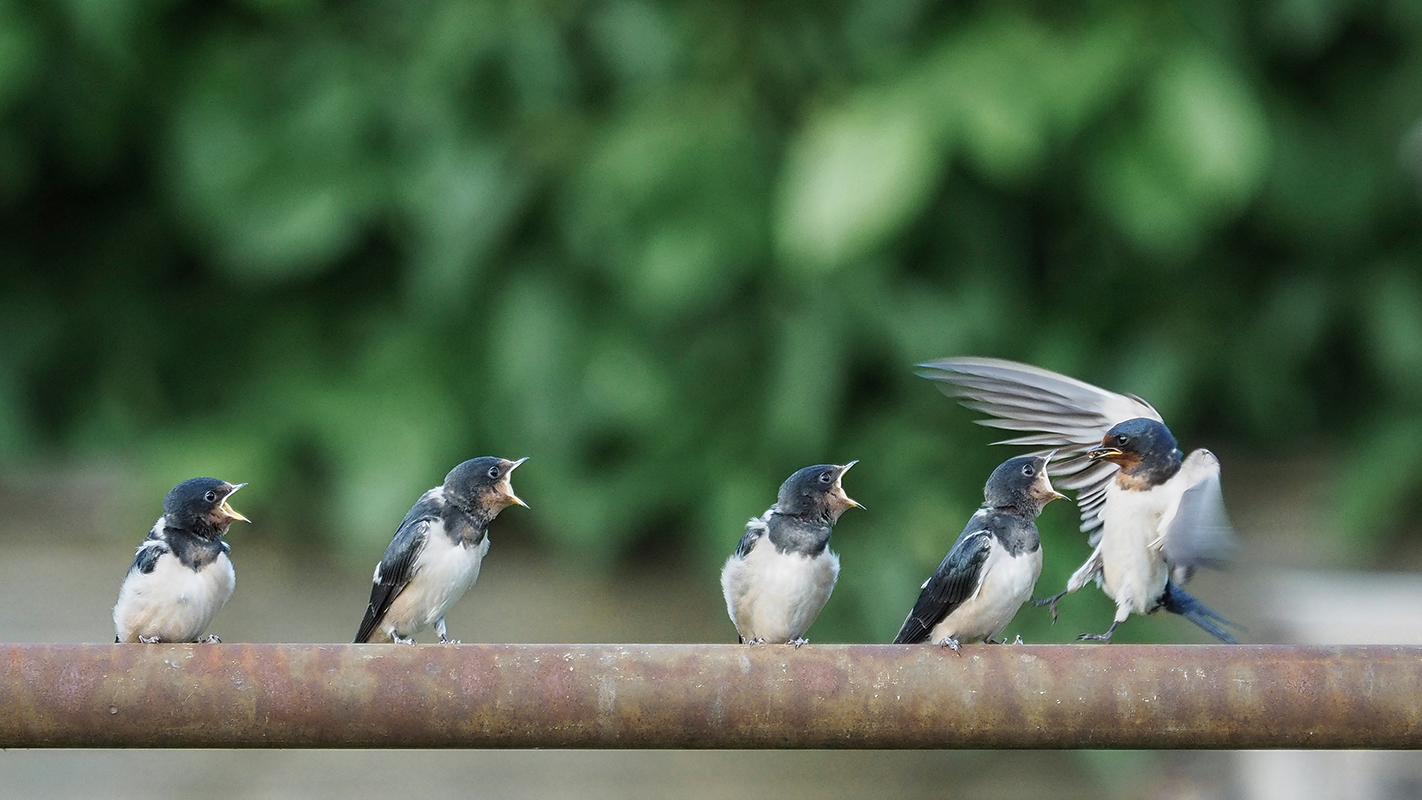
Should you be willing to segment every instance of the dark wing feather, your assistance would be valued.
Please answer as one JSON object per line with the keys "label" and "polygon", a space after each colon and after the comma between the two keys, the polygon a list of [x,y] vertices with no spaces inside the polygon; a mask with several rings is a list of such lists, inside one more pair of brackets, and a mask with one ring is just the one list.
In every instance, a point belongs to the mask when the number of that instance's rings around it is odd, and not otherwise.
{"label": "dark wing feather", "polygon": [[758,540],[768,532],[768,525],[764,517],[752,518],[748,523],[746,531],[737,544],[734,555],[738,558],[745,558],[753,548]]}
{"label": "dark wing feather", "polygon": [[1197,450],[1190,455],[1182,466],[1182,473],[1189,473],[1196,478],[1182,496],[1175,513],[1163,530],[1162,554],[1180,583],[1198,567],[1222,567],[1237,547],[1235,535],[1224,506],[1218,461],[1208,450]]}
{"label": "dark wing feather", "polygon": [[146,574],[153,572],[160,557],[170,551],[167,545],[160,542],[155,544],[152,540],[148,540],[138,548],[130,571],[136,571]]}
{"label": "dark wing feather", "polygon": [[379,566],[379,579],[374,582],[368,607],[354,643],[366,642],[389,608],[393,601],[409,582],[413,574],[414,565],[427,540],[431,527],[439,519],[429,516],[415,516],[412,510],[395,534]]}
{"label": "dark wing feather", "polygon": [[1101,525],[1100,512],[1106,489],[1117,468],[1113,463],[1088,461],[1085,452],[1099,445],[1106,432],[1117,423],[1139,417],[1163,421],[1154,408],[1136,396],[1113,393],[1073,378],[1033,366],[999,359],[963,357],[921,363],[918,375],[939,382],[939,390],[969,408],[992,416],[977,423],[990,427],[1029,434],[994,443],[1036,447],[1035,456],[1058,451],[1049,473],[1058,487],[1077,491],[1077,501],[1082,518],[1081,531],[1092,533],[1091,542],[1096,545]]}
{"label": "dark wing feather", "polygon": [[926,641],[933,627],[971,596],[980,583],[982,568],[990,553],[991,535],[985,530],[978,530],[960,537],[933,574],[924,585],[915,604],[894,640],[894,644],[911,644]]}

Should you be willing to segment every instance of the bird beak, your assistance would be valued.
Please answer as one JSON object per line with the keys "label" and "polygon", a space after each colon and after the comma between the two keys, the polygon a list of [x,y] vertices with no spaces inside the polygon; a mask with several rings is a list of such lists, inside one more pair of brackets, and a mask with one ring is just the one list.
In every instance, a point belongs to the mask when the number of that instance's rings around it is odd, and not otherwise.
{"label": "bird beak", "polygon": [[1050,502],[1057,499],[1068,499],[1066,496],[1056,491],[1051,483],[1047,468],[1048,464],[1058,451],[1054,449],[1044,457],[1041,471],[1039,475],[1041,485],[1038,488],[1041,497],[1045,498],[1046,502]]}
{"label": "bird beak", "polygon": [[835,494],[838,499],[848,507],[853,507],[863,509],[863,505],[849,497],[845,492],[842,486],[842,478],[854,465],[858,463],[857,460],[852,460],[841,467],[840,472],[835,485]]}
{"label": "bird beak", "polygon": [[1114,447],[1102,447],[1089,450],[1086,455],[1090,461],[1097,461],[1103,459],[1108,459],[1118,456],[1123,455],[1124,452]]}
{"label": "bird beak", "polygon": [[250,520],[232,508],[228,503],[232,495],[248,484],[242,483],[234,486],[222,503],[220,507],[220,511],[228,520],[248,522],[250,525]]}
{"label": "bird beak", "polygon": [[526,508],[530,507],[526,503],[513,492],[511,485],[511,474],[516,468],[528,460],[528,456],[511,463],[508,471],[505,475],[501,488],[505,498],[509,503],[519,505]]}

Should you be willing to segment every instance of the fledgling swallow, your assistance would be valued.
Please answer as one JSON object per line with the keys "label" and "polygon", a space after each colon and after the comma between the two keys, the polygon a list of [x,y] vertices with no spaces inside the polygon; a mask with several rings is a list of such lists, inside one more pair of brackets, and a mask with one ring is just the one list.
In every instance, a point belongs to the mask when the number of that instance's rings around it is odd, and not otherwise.
{"label": "fledgling swallow", "polygon": [[[113,613],[117,643],[184,643],[197,641],[230,597],[235,585],[235,573],[229,557],[230,547],[222,538],[233,521],[250,522],[228,504],[230,496],[247,484],[234,485],[214,478],[194,478],[176,485],[165,497],[162,514],[137,550],[136,556],[122,584]],[[207,636],[203,642],[219,642],[218,636]]]}
{"label": "fledgling swallow", "polygon": [[838,556],[828,548],[832,527],[846,509],[863,506],[848,497],[842,486],[842,477],[857,461],[842,465],[814,465],[795,472],[780,487],[777,500],[762,516],[751,519],[735,550],[722,569],[721,582],[728,612],[743,644],[788,643],[797,647],[808,642],[803,636],[823,608],[836,583],[840,567]]}
{"label": "fledgling swallow", "polygon": [[445,614],[477,580],[481,563],[489,547],[487,527],[503,508],[512,505],[528,506],[512,492],[510,473],[528,459],[510,461],[494,457],[481,457],[462,462],[448,473],[443,484],[424,493],[403,519],[375,572],[369,604],[354,643],[387,642],[414,644],[413,635],[433,624],[441,643],[459,644],[447,637]]}
{"label": "fledgling swallow", "polygon": [[1042,551],[1035,521],[1049,501],[1066,498],[1054,490],[1047,473],[1048,456],[1021,456],[1010,459],[995,469],[985,485],[983,507],[975,512],[933,575],[923,583],[920,595],[892,643],[913,644],[930,640],[959,652],[961,642],[994,642],[1031,595],[1042,569]]}
{"label": "fledgling swallow", "polygon": [[1235,639],[1223,626],[1233,624],[1181,589],[1198,566],[1220,566],[1236,547],[1222,498],[1219,461],[1208,450],[1198,449],[1185,458],[1157,411],[1140,397],[1118,394],[1038,367],[991,358],[954,358],[920,364],[920,375],[940,382],[940,389],[969,408],[993,416],[979,424],[1028,434],[997,443],[1060,448],[1063,457],[1053,468],[1059,486],[1076,491],[1084,531],[1095,549],[1087,562],[1072,575],[1064,591],[1048,600],[1055,620],[1057,600],[1095,580],[1118,607],[1112,625],[1104,634],[1082,634],[1081,639],[1108,642],[1117,626],[1132,613],[1148,614],[1161,609],[1184,616],[1218,639],[1233,644]]}

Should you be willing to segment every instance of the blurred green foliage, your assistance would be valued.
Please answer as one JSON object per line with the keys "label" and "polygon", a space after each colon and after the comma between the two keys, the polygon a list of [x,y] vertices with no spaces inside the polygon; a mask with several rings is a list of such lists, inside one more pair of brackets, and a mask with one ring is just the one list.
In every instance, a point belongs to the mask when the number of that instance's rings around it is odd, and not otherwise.
{"label": "blurred green foliage", "polygon": [[[910,0],[811,3],[497,2],[66,0],[37,4],[0,0],[0,226],[7,277],[0,298],[0,451],[12,464],[56,454],[138,465],[154,500],[182,478],[205,473],[253,483],[243,507],[266,533],[376,558],[405,508],[457,461],[476,455],[532,456],[517,485],[533,508],[498,524],[604,567],[649,551],[689,558],[710,585],[748,517],[768,506],[781,479],[804,464],[861,459],[847,486],[870,510],[848,514],[835,537],[846,570],[819,637],[884,641],[978,500],[985,475],[1007,453],[910,369],[917,361],[957,353],[1026,359],[1153,400],[1189,447],[1287,449],[1323,436],[1349,443],[1338,513],[1362,560],[1398,531],[1422,489],[1422,256],[1417,197],[1422,164],[1422,4],[1362,0],[1278,0],[1161,6],[1123,1],[949,4]],[[1057,586],[1087,553],[1064,503],[1047,510],[1047,587]],[[1104,623],[1104,602],[1079,601]]]}

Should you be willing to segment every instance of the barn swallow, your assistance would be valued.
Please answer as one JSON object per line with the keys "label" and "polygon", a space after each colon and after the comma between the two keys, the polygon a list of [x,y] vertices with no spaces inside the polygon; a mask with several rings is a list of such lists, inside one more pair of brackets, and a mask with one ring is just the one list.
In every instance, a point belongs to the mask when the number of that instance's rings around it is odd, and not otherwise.
{"label": "barn swallow", "polygon": [[[194,478],[178,484],[165,496],[162,513],[141,545],[123,582],[113,613],[117,642],[182,643],[197,641],[234,591],[235,573],[229,557],[230,547],[222,538],[233,521],[250,522],[227,503],[232,495],[247,484],[234,485],[214,478]],[[218,636],[207,636],[203,641],[218,643]]]}
{"label": "barn swallow", "polygon": [[863,506],[847,496],[842,486],[842,477],[857,461],[842,465],[816,465],[803,468],[789,477],[779,489],[777,501],[762,515],[748,521],[746,531],[722,571],[721,582],[728,612],[743,644],[783,643],[799,646],[808,642],[803,636],[823,608],[836,583],[840,567],[838,556],[828,548],[833,526],[846,509]]}
{"label": "barn swallow", "polygon": [[1054,490],[1047,473],[1048,456],[1021,456],[1010,459],[995,469],[985,485],[983,507],[975,512],[933,575],[923,583],[920,594],[893,643],[912,644],[931,640],[958,652],[960,642],[993,642],[1031,595],[1042,568],[1042,551],[1035,521],[1049,501],[1066,498]]}
{"label": "barn swallow", "polygon": [[1149,614],[1161,609],[1184,616],[1218,639],[1233,644],[1235,639],[1223,626],[1233,624],[1181,589],[1198,566],[1221,566],[1236,545],[1223,502],[1218,459],[1207,450],[1199,449],[1184,458],[1158,412],[1138,396],[1117,394],[1041,368],[990,358],[954,358],[920,364],[920,375],[940,382],[940,389],[969,408],[993,416],[979,424],[1027,434],[998,444],[1058,447],[1064,456],[1053,468],[1059,487],[1076,490],[1082,525],[1094,550],[1087,562],[1072,575],[1064,591],[1048,600],[1055,620],[1057,600],[1094,580],[1118,606],[1112,625],[1104,634],[1082,634],[1081,639],[1108,642],[1118,625],[1132,613]]}
{"label": "barn swallow", "polygon": [[510,473],[528,459],[510,461],[494,457],[481,457],[462,462],[448,473],[442,485],[426,491],[404,517],[375,572],[369,604],[354,643],[387,642],[414,644],[413,635],[433,624],[441,643],[459,643],[447,637],[445,614],[477,580],[481,563],[489,547],[487,527],[503,508],[515,504],[528,507],[511,489]]}

